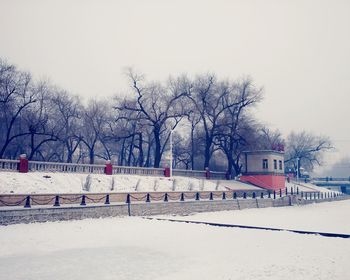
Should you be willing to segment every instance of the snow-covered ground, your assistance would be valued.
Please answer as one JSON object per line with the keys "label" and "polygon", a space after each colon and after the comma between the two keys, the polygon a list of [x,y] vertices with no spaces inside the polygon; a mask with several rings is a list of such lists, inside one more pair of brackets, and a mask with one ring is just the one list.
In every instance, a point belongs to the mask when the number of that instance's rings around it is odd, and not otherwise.
{"label": "snow-covered ground", "polygon": [[117,175],[109,176],[102,174],[98,174],[58,173],[31,172],[26,174],[14,172],[0,172],[0,194],[7,194],[11,193],[20,194],[49,193],[78,193],[82,192],[89,175],[91,179],[90,192],[132,192],[137,191],[141,192],[160,191],[169,191],[173,190],[178,191],[208,191],[234,189],[260,189],[253,186],[243,183],[235,181],[219,181],[176,176],[172,178],[144,176],[130,175]]}
{"label": "snow-covered ground", "polygon": [[326,193],[331,192],[335,192],[331,190],[326,189],[328,188],[320,187],[309,183],[297,182],[299,183],[293,182],[286,182],[286,186],[288,189],[289,192],[292,187],[295,192],[297,188],[298,188],[300,192],[322,192]]}
{"label": "snow-covered ground", "polygon": [[[304,235],[287,232],[278,232],[232,228],[223,228],[200,225],[151,220],[147,220],[137,217],[130,217],[35,224],[23,224],[0,227],[0,279],[53,279],[57,280],[76,279],[94,280],[115,279],[270,279],[291,279],[295,280],[316,279],[350,279],[349,261],[350,257],[350,239],[330,238],[313,235]],[[200,214],[185,218],[260,225],[270,225],[297,229],[320,230],[342,233],[350,231],[350,200],[298,207],[258,209]]]}

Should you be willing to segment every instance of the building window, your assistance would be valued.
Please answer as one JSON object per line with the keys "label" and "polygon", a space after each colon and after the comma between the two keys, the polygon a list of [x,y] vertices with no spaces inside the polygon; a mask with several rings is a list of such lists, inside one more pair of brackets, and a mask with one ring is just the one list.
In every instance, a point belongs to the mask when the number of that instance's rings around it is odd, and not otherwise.
{"label": "building window", "polygon": [[277,170],[277,161],[278,160],[274,159],[274,169]]}
{"label": "building window", "polygon": [[263,159],[262,161],[262,165],[263,169],[268,169],[268,159]]}
{"label": "building window", "polygon": [[283,166],[282,167],[282,162],[283,161],[279,160],[279,170],[282,170]]}

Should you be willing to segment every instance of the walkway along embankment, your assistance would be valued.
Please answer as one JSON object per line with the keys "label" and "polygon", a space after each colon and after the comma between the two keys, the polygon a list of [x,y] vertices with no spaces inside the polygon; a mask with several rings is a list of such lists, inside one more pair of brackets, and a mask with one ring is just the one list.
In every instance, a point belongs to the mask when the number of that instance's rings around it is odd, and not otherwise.
{"label": "walkway along embankment", "polygon": [[[210,192],[208,193],[178,193],[176,196],[174,193],[154,194],[147,193],[144,195],[135,196],[135,194],[124,194],[126,199],[122,202],[114,202],[109,200],[112,195],[106,194],[98,194],[99,198],[93,198],[88,195],[76,195],[75,199],[67,197],[68,201],[76,204],[61,204],[60,202],[65,200],[60,196],[47,196],[39,200],[37,196],[28,196],[18,197],[17,206],[8,204],[8,206],[0,207],[0,225],[6,225],[23,223],[74,220],[90,218],[97,218],[123,216],[141,216],[164,215],[187,215],[202,212],[209,212],[229,210],[239,210],[249,208],[258,208],[290,206],[350,199],[350,196],[346,195],[334,194],[329,197],[325,195],[316,194],[302,195],[288,195],[279,197],[276,193],[267,196],[252,194],[249,198],[245,192],[242,197],[238,197],[237,193],[233,193],[229,196],[224,192],[216,193]],[[0,198],[4,204],[4,198],[3,194]]]}

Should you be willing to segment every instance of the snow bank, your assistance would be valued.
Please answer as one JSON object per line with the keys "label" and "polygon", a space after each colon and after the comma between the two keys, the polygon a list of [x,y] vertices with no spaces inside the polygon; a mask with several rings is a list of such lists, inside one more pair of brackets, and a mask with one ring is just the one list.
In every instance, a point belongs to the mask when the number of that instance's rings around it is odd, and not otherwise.
{"label": "snow bank", "polygon": [[173,190],[178,191],[199,191],[226,190],[223,184],[217,181],[184,177],[175,177],[171,178],[147,176],[127,175],[117,175],[109,176],[102,174],[90,174],[56,173],[33,172],[24,174],[12,172],[0,172],[0,193],[4,194],[13,193],[19,194],[26,193],[75,193],[86,192],[85,187],[87,179],[91,181],[89,192],[128,192],[169,191]]}

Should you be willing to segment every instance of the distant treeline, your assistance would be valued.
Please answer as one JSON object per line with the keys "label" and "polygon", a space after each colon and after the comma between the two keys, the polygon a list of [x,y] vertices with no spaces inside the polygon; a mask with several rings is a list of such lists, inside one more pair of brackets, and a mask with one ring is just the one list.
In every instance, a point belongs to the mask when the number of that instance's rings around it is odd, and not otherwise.
{"label": "distant treeline", "polygon": [[[234,80],[220,79],[214,75],[206,74],[190,78],[185,75],[170,78],[165,82],[147,82],[143,76],[130,69],[126,73],[130,86],[130,91],[125,99],[117,96],[108,100],[91,100],[85,105],[78,97],[46,81],[34,81],[30,73],[21,71],[6,61],[0,59],[0,158],[18,158],[19,154],[25,153],[30,160],[66,162],[94,163],[103,160],[111,160],[114,164],[131,166],[158,167],[168,159],[169,151],[170,132],[173,131],[173,164],[174,168],[193,169],[202,169],[207,167],[218,170],[228,170],[233,176],[240,173],[242,152],[246,150],[269,149],[286,145],[287,151],[286,162],[295,167],[295,158],[301,158],[303,165],[311,167],[319,161],[320,151],[330,147],[328,139],[323,137],[316,137],[307,133],[291,133],[285,142],[280,132],[270,129],[257,120],[252,112],[252,108],[262,100],[263,90],[255,85],[251,78],[243,78]],[[308,137],[309,146],[305,147],[305,137]],[[293,145],[293,150],[287,149]]]}

